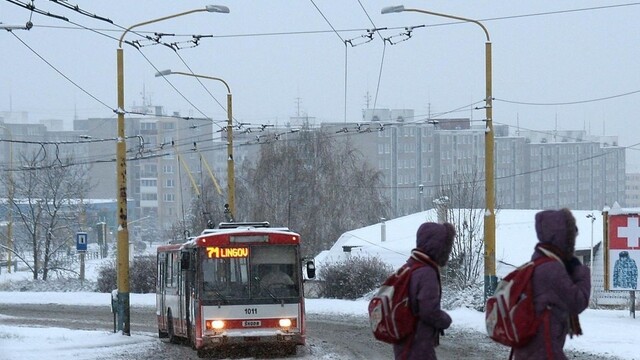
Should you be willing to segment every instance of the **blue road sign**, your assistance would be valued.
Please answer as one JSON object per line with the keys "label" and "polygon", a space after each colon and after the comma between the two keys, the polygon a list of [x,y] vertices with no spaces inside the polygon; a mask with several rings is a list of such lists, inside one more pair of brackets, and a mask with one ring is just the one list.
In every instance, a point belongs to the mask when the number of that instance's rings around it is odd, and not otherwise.
{"label": "blue road sign", "polygon": [[76,235],[76,250],[79,251],[87,251],[87,233],[85,232],[77,232]]}

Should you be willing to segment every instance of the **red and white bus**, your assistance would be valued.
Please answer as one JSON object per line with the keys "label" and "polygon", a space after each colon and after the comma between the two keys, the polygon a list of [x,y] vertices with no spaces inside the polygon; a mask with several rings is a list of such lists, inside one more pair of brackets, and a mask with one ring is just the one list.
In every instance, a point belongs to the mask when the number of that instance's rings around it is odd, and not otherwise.
{"label": "red and white bus", "polygon": [[[159,336],[174,342],[186,341],[203,357],[208,352],[235,346],[271,345],[289,354],[295,354],[297,345],[305,345],[305,316],[303,290],[303,266],[309,278],[314,277],[315,269],[312,261],[303,260],[300,253],[300,235],[285,228],[271,228],[267,222],[255,223],[222,223],[215,229],[207,229],[199,236],[181,244],[171,244],[157,247],[157,281],[156,302]],[[266,271],[277,272],[283,279],[275,281],[273,274],[266,275]]]}

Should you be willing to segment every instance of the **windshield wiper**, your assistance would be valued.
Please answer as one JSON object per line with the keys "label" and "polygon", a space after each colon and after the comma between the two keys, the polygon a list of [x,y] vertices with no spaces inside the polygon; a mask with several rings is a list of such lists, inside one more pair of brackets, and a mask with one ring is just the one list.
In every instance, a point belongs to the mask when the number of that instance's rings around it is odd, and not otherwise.
{"label": "windshield wiper", "polygon": [[262,290],[264,290],[275,302],[282,300],[277,297],[266,287],[262,286],[259,276],[258,278],[257,276],[253,279],[257,281],[259,289]]}
{"label": "windshield wiper", "polygon": [[226,303],[227,300],[226,297],[216,290],[213,290],[214,295],[224,302]]}
{"label": "windshield wiper", "polygon": [[222,303],[226,303],[227,302],[227,298],[219,292],[213,284],[208,282],[205,282],[204,287],[205,285],[205,292],[212,292]]}

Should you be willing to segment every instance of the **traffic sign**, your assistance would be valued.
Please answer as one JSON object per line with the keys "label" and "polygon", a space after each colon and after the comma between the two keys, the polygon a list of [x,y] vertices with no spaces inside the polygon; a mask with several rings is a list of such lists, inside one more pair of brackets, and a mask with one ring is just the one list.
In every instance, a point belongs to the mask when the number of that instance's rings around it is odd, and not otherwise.
{"label": "traffic sign", "polygon": [[87,233],[85,232],[77,232],[76,235],[76,250],[79,251],[87,251]]}

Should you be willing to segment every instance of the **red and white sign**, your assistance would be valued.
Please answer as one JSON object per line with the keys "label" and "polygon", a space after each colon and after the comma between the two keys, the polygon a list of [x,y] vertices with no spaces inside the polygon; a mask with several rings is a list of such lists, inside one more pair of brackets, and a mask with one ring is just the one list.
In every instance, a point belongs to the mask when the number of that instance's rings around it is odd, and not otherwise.
{"label": "red and white sign", "polygon": [[640,250],[640,215],[636,214],[625,214],[621,215],[609,215],[609,248],[619,250]]}

